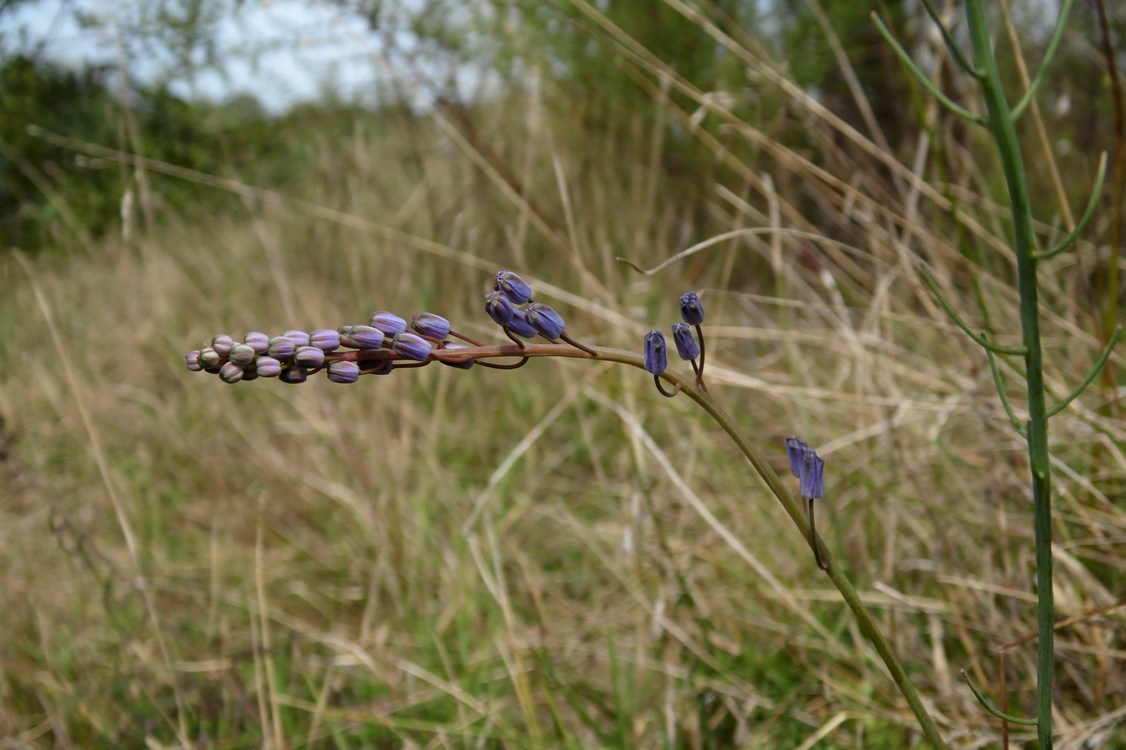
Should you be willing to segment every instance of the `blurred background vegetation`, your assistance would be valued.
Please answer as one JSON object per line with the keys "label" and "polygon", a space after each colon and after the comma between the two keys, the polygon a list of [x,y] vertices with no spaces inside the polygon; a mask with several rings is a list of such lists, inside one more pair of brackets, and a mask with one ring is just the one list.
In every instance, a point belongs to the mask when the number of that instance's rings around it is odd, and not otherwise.
{"label": "blurred background vegetation", "polygon": [[[76,61],[59,42],[26,31],[43,0],[0,2],[0,443],[1,733],[12,747],[436,747],[903,748],[920,742],[909,713],[791,528],[729,446],[685,404],[656,398],[639,373],[537,361],[517,373],[424,371],[340,386],[227,385],[185,372],[179,355],[220,333],[362,323],[373,309],[435,310],[472,335],[490,336],[479,298],[496,268],[525,273],[581,339],[636,350],[645,330],[675,321],[675,295],[696,288],[708,306],[713,391],[785,465],[782,437],[798,433],[829,459],[822,533],[864,591],[955,747],[999,747],[1002,733],[959,682],[961,667],[1018,714],[1031,702],[1034,669],[1031,517],[1022,445],[1008,426],[982,355],[951,326],[913,270],[925,260],[968,318],[1004,338],[1017,329],[1003,182],[987,141],[929,100],[879,37],[868,15],[876,10],[946,92],[975,108],[917,2],[770,4],[745,0],[324,2],[317,37],[369,74],[363,87],[335,88],[331,67],[315,97],[258,98],[254,82],[281,46],[304,44],[300,23],[284,41],[223,43],[232,19],[286,5],[223,0],[56,4],[97,52]],[[1041,240],[1048,247],[1075,225],[1101,150],[1112,154],[1109,186],[1078,249],[1043,269],[1050,384],[1059,396],[1080,379],[1117,321],[1123,192],[1121,91],[1126,9],[1079,3],[1037,108],[1021,123]],[[1125,747],[1126,458],[1120,353],[1096,387],[1052,423],[1058,479],[1060,747]],[[1059,8],[1051,2],[997,6],[998,54],[1015,93],[1035,70]],[[651,268],[706,240],[715,241],[649,277],[630,271],[617,257]],[[707,505],[745,547],[731,548],[694,508]],[[246,65],[251,89],[231,83],[231,65]],[[1020,362],[1004,362],[1004,378],[1017,382]]]}

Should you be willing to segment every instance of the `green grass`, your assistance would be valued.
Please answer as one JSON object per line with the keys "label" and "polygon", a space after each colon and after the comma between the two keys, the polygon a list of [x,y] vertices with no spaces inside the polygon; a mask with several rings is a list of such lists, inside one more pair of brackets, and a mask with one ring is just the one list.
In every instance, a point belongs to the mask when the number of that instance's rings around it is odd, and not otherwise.
{"label": "green grass", "polygon": [[[999,696],[997,648],[1036,631],[1026,459],[994,394],[985,358],[951,325],[911,267],[923,258],[962,311],[976,310],[958,230],[947,222],[944,184],[890,179],[886,159],[909,165],[914,154],[874,156],[790,97],[765,144],[772,156],[752,166],[716,153],[721,168],[692,203],[666,184],[657,142],[599,152],[573,121],[529,118],[537,105],[517,100],[475,112],[499,157],[516,166],[556,234],[551,234],[426,121],[311,147],[307,181],[284,187],[288,204],[261,200],[209,221],[171,218],[130,244],[109,237],[87,253],[0,262],[1,440],[0,559],[7,604],[0,613],[0,733],[32,747],[243,747],[792,748],[901,748],[921,742],[912,716],[791,524],[727,439],[686,400],[660,398],[642,372],[579,362],[534,360],[516,373],[431,367],[339,387],[321,379],[298,388],[260,381],[232,387],[182,368],[181,354],[217,333],[363,322],[374,309],[441,312],[471,336],[495,336],[480,306],[493,269],[526,273],[581,340],[639,350],[642,333],[677,320],[676,294],[696,288],[707,305],[711,391],[784,471],[783,436],[797,433],[827,458],[827,498],[818,504],[820,533],[878,617],[953,747],[998,746],[999,730],[957,678],[960,667]],[[1058,619],[1078,617],[1057,632],[1060,748],[1094,737],[1122,743],[1123,610],[1082,617],[1121,599],[1126,431],[1101,409],[1112,397],[1095,387],[1054,421]],[[1049,391],[1063,395],[1099,352],[1089,307],[1075,292],[1086,267],[1061,256],[1044,272]],[[1016,329],[1005,225],[990,198],[993,165],[969,163],[959,175],[966,229],[992,261],[978,272],[997,332]],[[1010,710],[1026,713],[1033,701],[1035,643],[1006,651]],[[778,227],[717,244],[646,278],[614,261],[621,254],[646,267],[727,230]],[[671,479],[678,474],[755,557],[750,565],[702,520]],[[800,124],[807,137],[791,152],[780,134]],[[755,122],[732,122],[730,139],[748,137]],[[637,430],[647,431],[667,459],[652,453]],[[1098,249],[1080,242],[1080,259],[1092,263]],[[614,403],[638,421],[632,428],[608,406]]]}

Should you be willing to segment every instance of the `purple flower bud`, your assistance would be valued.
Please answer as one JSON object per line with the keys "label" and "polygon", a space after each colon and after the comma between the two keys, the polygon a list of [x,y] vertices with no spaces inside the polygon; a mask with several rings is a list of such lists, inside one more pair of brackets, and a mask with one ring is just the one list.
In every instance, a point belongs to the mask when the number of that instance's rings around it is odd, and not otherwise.
{"label": "purple flower bud", "polygon": [[326,352],[330,352],[336,349],[340,346],[340,336],[337,331],[329,329],[317,329],[312,332],[310,339],[310,344]]}
{"label": "purple flower bud", "polygon": [[700,355],[700,347],[694,336],[690,327],[684,323],[677,323],[672,326],[673,338],[680,358],[684,360],[692,360],[696,358]]}
{"label": "purple flower bud", "polygon": [[273,357],[279,360],[285,361],[290,359],[296,350],[296,346],[292,340],[283,336],[278,336],[270,339],[267,352],[269,356]]}
{"label": "purple flower bud", "polygon": [[229,356],[229,361],[243,368],[253,362],[256,356],[254,349],[250,345],[243,343],[239,343],[232,346]]}
{"label": "purple flower bud", "polygon": [[212,339],[211,346],[214,350],[224,357],[228,355],[234,343],[233,338],[225,334],[221,334],[216,336]]}
{"label": "purple flower bud", "polygon": [[296,351],[294,357],[294,362],[298,365],[311,369],[316,369],[323,365],[325,358],[325,353],[322,349],[312,346],[301,346]]}
{"label": "purple flower bud", "polygon": [[799,492],[803,498],[809,500],[821,497],[824,493],[823,474],[824,460],[817,455],[815,450],[801,440],[791,436],[786,438],[785,442],[791,471],[799,480]]}
{"label": "purple flower bud", "polygon": [[217,351],[210,347],[206,347],[200,350],[199,362],[203,369],[210,371],[217,371],[223,363],[223,358]]}
{"label": "purple flower bud", "polygon": [[513,311],[512,303],[506,295],[499,291],[491,291],[486,296],[486,311],[492,320],[500,326],[505,326],[509,324],[513,317]]}
{"label": "purple flower bud", "polygon": [[184,357],[187,368],[191,371],[196,372],[203,370],[203,367],[200,363],[200,351],[195,350],[185,354]]}
{"label": "purple flower bud", "polygon": [[667,354],[665,338],[660,331],[652,330],[645,336],[643,348],[644,358],[644,369],[655,375],[660,375],[667,367]]}
{"label": "purple flower bud", "polygon": [[310,345],[310,336],[308,332],[295,329],[291,329],[282,334],[283,336],[292,340],[297,347],[306,346]]}
{"label": "purple flower bud", "polygon": [[280,361],[272,357],[266,356],[259,356],[255,362],[256,369],[259,376],[264,377],[278,377],[281,372],[282,366]]}
{"label": "purple flower bud", "polygon": [[[459,362],[450,362],[442,360],[443,364],[460,369],[468,370],[474,366],[475,362],[472,358]],[[463,350],[471,348],[467,345],[458,343],[449,343],[444,346],[444,351],[450,351]]]}
{"label": "purple flower bud", "polygon": [[496,276],[494,288],[507,296],[512,303],[519,305],[529,302],[533,293],[532,286],[513,271],[499,271]]}
{"label": "purple flower bud", "polygon": [[330,381],[343,384],[349,384],[357,381],[360,373],[360,369],[356,362],[350,361],[335,361],[329,364],[328,371],[328,377]]}
{"label": "purple flower bud", "polygon": [[392,344],[392,348],[397,355],[403,358],[418,361],[426,361],[432,350],[432,344],[425,339],[415,334],[404,332],[395,335]]}
{"label": "purple flower bud", "polygon": [[524,310],[514,309],[512,311],[512,317],[507,326],[509,330],[525,338],[531,339],[538,337],[538,331],[528,323]]}
{"label": "purple flower bud", "polygon": [[800,493],[804,499],[813,499],[821,497],[824,493],[823,474],[824,460],[818,456],[814,450],[810,448],[805,452],[801,476],[799,477]]}
{"label": "purple flower bud", "polygon": [[255,366],[252,363],[252,365],[245,367],[243,371],[243,376],[240,382],[248,382],[256,379],[260,376]]}
{"label": "purple flower bud", "polygon": [[384,333],[377,328],[365,325],[357,325],[351,327],[351,346],[360,349],[378,349],[382,347],[385,337]]}
{"label": "purple flower bud", "polygon": [[406,321],[402,318],[392,313],[386,311],[374,312],[370,319],[369,324],[381,331],[387,336],[392,337],[405,331],[407,327]]}
{"label": "purple flower bud", "polygon": [[221,379],[228,384],[233,384],[238,382],[243,379],[244,373],[242,367],[231,362],[227,362],[222,367],[219,374]]}
{"label": "purple flower bud", "polygon": [[690,292],[683,294],[680,298],[680,308],[683,321],[690,325],[700,325],[704,319],[704,311],[698,295],[694,292]]}
{"label": "purple flower bud", "polygon": [[553,309],[544,303],[532,302],[525,310],[525,316],[528,323],[545,337],[551,340],[558,339],[565,329],[564,319]]}
{"label": "purple flower bud", "polygon": [[340,341],[340,345],[348,347],[354,347],[354,343],[352,339],[352,332],[355,326],[349,325],[345,325],[337,329],[338,336]]}
{"label": "purple flower bud", "polygon": [[418,334],[440,340],[444,339],[449,335],[451,327],[449,321],[443,317],[429,312],[417,313],[412,318],[411,327]]}
{"label": "purple flower bud", "polygon": [[800,477],[802,464],[804,460],[804,453],[809,447],[794,436],[790,436],[785,439],[785,444],[792,474],[796,477]]}
{"label": "purple flower bud", "polygon": [[284,369],[280,374],[278,379],[285,383],[294,384],[298,384],[306,382],[308,375],[307,369],[298,365],[294,365]]}
{"label": "purple flower bud", "polygon": [[254,349],[255,353],[261,355],[267,352],[269,337],[264,333],[256,331],[252,331],[245,334],[244,339],[244,343],[250,346]]}

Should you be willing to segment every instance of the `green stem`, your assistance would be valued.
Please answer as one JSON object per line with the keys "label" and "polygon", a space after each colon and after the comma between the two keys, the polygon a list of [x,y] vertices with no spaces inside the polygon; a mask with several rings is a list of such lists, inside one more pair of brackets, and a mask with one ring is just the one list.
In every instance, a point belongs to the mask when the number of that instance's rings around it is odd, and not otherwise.
{"label": "green stem", "polygon": [[1027,435],[1033,494],[1038,617],[1038,642],[1036,704],[1037,728],[1040,750],[1049,750],[1052,746],[1052,686],[1054,666],[1054,602],[1052,580],[1050,463],[1048,445],[1048,425],[1039,324],[1035,248],[1028,187],[1013,116],[1005,97],[1002,81],[990,40],[983,0],[966,0],[969,34],[977,65],[984,73],[981,86],[988,113],[988,126],[997,143],[1011,203],[1026,376],[1029,417]]}
{"label": "green stem", "polygon": [[[946,750],[946,745],[933,719],[923,704],[911,680],[858,593],[839,565],[833,564],[829,551],[821,544],[819,554],[828,568],[826,573],[856,618],[861,630],[871,643],[886,666],[894,682],[913,712],[927,741],[937,750]],[[819,540],[814,537],[804,507],[797,502],[760,451],[745,438],[733,417],[724,410],[704,391],[696,387],[692,381],[667,370],[656,378],[671,384],[694,401],[730,436],[789,516],[814,551],[818,551]],[[521,348],[509,345],[435,352],[435,356],[453,361],[469,358],[475,359],[519,356],[532,358],[545,357],[568,357],[590,359],[590,354],[570,346],[554,344],[550,345],[525,345]],[[591,347],[596,359],[621,363],[644,369],[644,358],[638,353],[601,347]]]}

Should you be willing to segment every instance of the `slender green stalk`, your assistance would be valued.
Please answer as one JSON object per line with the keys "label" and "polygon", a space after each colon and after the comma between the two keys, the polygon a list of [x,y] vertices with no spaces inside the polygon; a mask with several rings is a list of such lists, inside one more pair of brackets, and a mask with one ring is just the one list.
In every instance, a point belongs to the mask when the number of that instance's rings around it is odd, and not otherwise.
{"label": "slender green stalk", "polygon": [[[834,564],[828,551],[822,543],[819,554],[828,566],[826,573],[856,618],[861,630],[874,647],[915,716],[926,739],[937,750],[943,750],[947,747],[933,719],[922,702],[909,676],[854,587],[839,565]],[[796,501],[761,452],[749,442],[739,429],[735,419],[718,405],[705,391],[696,387],[693,381],[668,370],[656,377],[673,385],[675,391],[691,398],[730,436],[816,553],[820,542],[814,537],[803,505]],[[586,359],[592,358],[587,352],[565,345],[526,344],[522,349],[512,345],[475,347],[472,352],[461,350],[456,354],[442,356],[452,361],[465,357],[476,359],[517,356],[530,358],[559,356]],[[633,352],[601,347],[591,347],[595,358],[644,368],[644,357]]]}
{"label": "slender green stalk", "polygon": [[1048,419],[1039,328],[1037,266],[1028,187],[1012,111],[1007,102],[1000,73],[990,40],[983,0],[966,0],[969,34],[977,67],[984,73],[980,82],[988,113],[988,126],[997,144],[1011,204],[1024,353],[1029,417],[1026,431],[1033,493],[1038,615],[1038,640],[1036,705],[1037,727],[1040,750],[1052,748],[1052,687],[1054,667],[1054,600],[1052,582],[1050,462],[1048,444]]}

